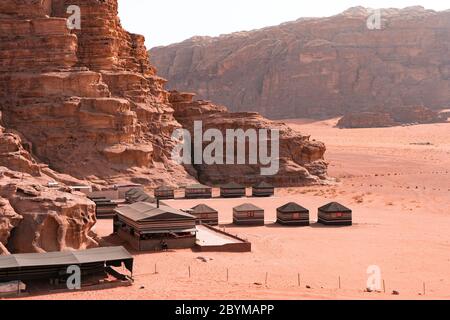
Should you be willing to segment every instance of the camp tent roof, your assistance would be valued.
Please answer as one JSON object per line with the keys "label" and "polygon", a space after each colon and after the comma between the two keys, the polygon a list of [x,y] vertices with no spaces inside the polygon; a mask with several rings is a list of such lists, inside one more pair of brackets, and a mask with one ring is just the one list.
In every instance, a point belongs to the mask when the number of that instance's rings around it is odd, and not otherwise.
{"label": "camp tent roof", "polygon": [[[120,247],[109,247],[95,248],[86,250],[59,252],[39,253],[17,254],[4,256],[0,256],[0,269],[20,268],[31,267],[39,267],[61,265],[78,265],[88,263],[116,261],[127,261],[132,262],[133,258],[124,247],[118,246]],[[132,272],[132,265],[128,264],[127,268]]]}
{"label": "camp tent roof", "polygon": [[188,189],[203,189],[207,188],[210,189],[211,187],[201,184],[192,184],[194,185],[190,185],[185,188]]}
{"label": "camp tent roof", "polygon": [[204,204],[199,204],[191,209],[191,212],[196,214],[209,213],[217,213],[218,211]]}
{"label": "camp tent roof", "polygon": [[320,211],[325,212],[351,212],[351,209],[348,208],[336,202],[332,202],[330,203],[325,205],[319,208]]}
{"label": "camp tent roof", "polygon": [[286,213],[299,212],[309,212],[309,210],[301,206],[296,203],[292,202],[290,202],[278,208],[279,211],[282,212]]}
{"label": "camp tent roof", "polygon": [[144,187],[140,184],[130,184],[124,183],[122,184],[117,184],[113,187],[118,188],[128,188],[132,187],[136,188],[140,188]]}
{"label": "camp tent roof", "polygon": [[131,189],[127,191],[126,191],[125,195],[133,195],[141,191],[144,191],[140,188],[133,188]]}
{"label": "camp tent roof", "polygon": [[161,191],[173,191],[174,189],[173,187],[166,185],[162,185],[158,187],[154,190]]}
{"label": "camp tent roof", "polygon": [[230,183],[225,184],[221,186],[221,188],[228,189],[242,189],[246,187],[244,186],[234,182],[230,182]]}
{"label": "camp tent roof", "polygon": [[136,222],[141,221],[164,220],[183,219],[195,219],[195,217],[189,214],[171,207],[165,206],[156,207],[156,206],[146,202],[140,202],[130,205],[121,207],[115,210],[118,214],[123,216],[131,220]]}
{"label": "camp tent roof", "polygon": [[263,181],[253,186],[255,188],[274,188],[274,186],[266,182]]}
{"label": "camp tent roof", "polygon": [[148,196],[149,198],[148,194],[146,194],[144,190],[140,188],[133,188],[129,190],[125,193],[125,195],[128,199],[129,198],[141,196]]}
{"label": "camp tent roof", "polygon": [[248,203],[245,204],[243,204],[234,208],[234,210],[239,212],[240,211],[257,211],[264,210],[252,204]]}
{"label": "camp tent roof", "polygon": [[[152,203],[152,204],[157,202],[156,198],[153,197],[149,195],[143,190],[140,188],[135,188],[131,189],[125,193],[126,199],[128,199],[132,201],[133,202],[145,202]],[[166,204],[160,203],[164,206]]]}

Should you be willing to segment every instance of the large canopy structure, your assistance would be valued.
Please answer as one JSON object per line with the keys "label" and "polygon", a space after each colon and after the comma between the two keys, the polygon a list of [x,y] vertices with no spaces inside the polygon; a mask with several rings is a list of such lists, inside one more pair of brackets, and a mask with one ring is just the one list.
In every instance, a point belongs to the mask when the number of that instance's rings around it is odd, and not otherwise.
{"label": "large canopy structure", "polygon": [[75,251],[39,253],[16,254],[12,255],[0,256],[0,282],[14,281],[19,280],[39,280],[51,278],[58,278],[66,271],[69,266],[74,265],[80,266],[83,274],[92,273],[101,269],[107,266],[114,266],[119,267],[123,264],[132,274],[133,270],[133,258],[125,248],[120,247],[106,247]]}
{"label": "large canopy structure", "polygon": [[168,206],[156,206],[146,202],[139,202],[131,205],[120,207],[115,210],[117,215],[114,222],[114,230],[119,236],[130,244],[134,249],[142,251],[159,249],[163,241],[166,243],[170,249],[187,248],[194,246],[197,231],[196,226],[196,218],[192,215]]}

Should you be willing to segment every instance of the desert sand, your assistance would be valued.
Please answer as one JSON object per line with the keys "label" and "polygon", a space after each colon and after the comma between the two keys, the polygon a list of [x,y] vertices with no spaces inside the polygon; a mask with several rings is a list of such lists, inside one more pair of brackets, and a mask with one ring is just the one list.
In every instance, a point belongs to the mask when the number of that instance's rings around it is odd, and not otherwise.
{"label": "desert sand", "polygon": [[[336,182],[325,186],[278,189],[274,198],[248,199],[172,200],[167,202],[172,206],[185,209],[200,203],[204,203],[218,210],[221,224],[230,232],[251,240],[253,250],[249,253],[199,253],[188,250],[160,253],[135,253],[134,286],[97,291],[66,293],[32,297],[34,299],[450,299],[450,140],[450,123],[376,129],[338,129],[334,127],[336,119],[326,121],[298,120],[286,121],[292,128],[325,142],[327,149],[326,158],[330,163],[329,175],[336,178]],[[282,227],[274,224],[277,207],[294,200],[310,210],[310,220],[317,220],[317,207],[335,200],[353,209],[353,227],[323,227],[314,223],[309,227]],[[266,210],[266,227],[232,227],[232,206],[250,201]],[[365,292],[367,277],[366,270],[371,265],[380,266],[386,292]],[[100,220],[96,226],[97,232],[113,244],[120,244],[119,240],[109,237],[113,223],[109,220]],[[399,291],[399,295],[392,295],[393,290]],[[207,263],[197,258],[206,257]]]}

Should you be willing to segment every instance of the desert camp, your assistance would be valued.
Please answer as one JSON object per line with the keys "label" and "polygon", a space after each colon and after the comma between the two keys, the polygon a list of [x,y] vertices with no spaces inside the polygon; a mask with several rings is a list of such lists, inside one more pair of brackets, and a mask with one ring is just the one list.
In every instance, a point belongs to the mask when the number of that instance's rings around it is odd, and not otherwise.
{"label": "desert camp", "polygon": [[[14,300],[67,301],[113,300],[112,305],[95,308],[99,316],[84,308],[66,308],[72,317],[106,317],[107,309],[120,318],[133,316],[139,308],[126,306],[125,300],[160,300],[153,303],[138,303],[145,318],[215,318],[221,310],[207,301],[221,301],[232,313],[219,318],[252,316],[250,310],[274,306],[270,319],[284,313],[302,317],[307,309],[318,310],[321,317],[346,315],[357,310],[339,301],[330,308],[309,308],[302,300],[450,300],[450,59],[450,2],[434,0],[350,1],[230,1],[22,0],[0,0],[0,316],[24,316]],[[65,315],[34,301],[33,316]],[[200,314],[174,313],[180,307]],[[300,301],[287,304],[276,302],[283,299]]]}

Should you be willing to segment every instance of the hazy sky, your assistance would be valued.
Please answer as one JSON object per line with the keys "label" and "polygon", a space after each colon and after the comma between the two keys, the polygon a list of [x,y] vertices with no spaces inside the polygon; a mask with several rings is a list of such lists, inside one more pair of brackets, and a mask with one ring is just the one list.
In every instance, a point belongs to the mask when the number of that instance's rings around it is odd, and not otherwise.
{"label": "hazy sky", "polygon": [[301,0],[169,0],[119,0],[119,13],[123,25],[128,31],[145,35],[147,48],[179,42],[196,35],[204,35],[215,36],[236,31],[249,30],[274,25],[304,17],[316,17],[333,15],[358,5],[374,8],[396,7],[401,8],[416,5],[422,5],[428,9],[441,10],[450,9],[450,4],[445,0],[313,0],[307,1]]}

